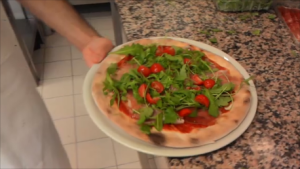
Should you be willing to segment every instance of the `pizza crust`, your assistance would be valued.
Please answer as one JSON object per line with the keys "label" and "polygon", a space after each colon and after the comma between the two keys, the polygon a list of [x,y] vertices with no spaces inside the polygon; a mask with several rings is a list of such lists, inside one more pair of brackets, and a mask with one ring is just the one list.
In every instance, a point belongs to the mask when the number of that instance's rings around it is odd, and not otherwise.
{"label": "pizza crust", "polygon": [[[234,103],[231,110],[228,112],[220,115],[216,120],[216,124],[205,128],[194,129],[191,133],[182,133],[175,131],[170,131],[164,130],[160,132],[153,128],[150,135],[143,134],[135,120],[129,117],[119,110],[116,104],[110,107],[110,97],[105,95],[102,91],[103,87],[103,81],[105,80],[106,70],[111,63],[116,63],[126,56],[111,54],[102,62],[95,76],[92,86],[92,93],[95,101],[100,111],[106,115],[110,120],[121,128],[127,133],[131,135],[147,142],[162,146],[182,148],[187,147],[193,147],[212,143],[221,138],[227,135],[235,129],[244,119],[250,107],[251,100],[251,94],[247,85],[244,85],[234,96]],[[202,51],[205,53],[206,57],[230,71],[230,75],[236,79],[232,82],[238,87],[243,80],[243,76],[237,71],[231,63],[218,56],[186,43],[167,38],[165,39],[142,39],[131,43],[138,43],[144,45],[149,45],[155,43],[162,45],[176,46],[184,48],[188,48],[191,47],[196,50]]]}

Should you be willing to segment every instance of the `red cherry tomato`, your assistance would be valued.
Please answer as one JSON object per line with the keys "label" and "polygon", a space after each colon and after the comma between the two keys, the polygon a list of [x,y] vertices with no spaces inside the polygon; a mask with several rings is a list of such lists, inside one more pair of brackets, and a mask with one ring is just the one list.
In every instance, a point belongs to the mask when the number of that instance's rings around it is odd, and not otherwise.
{"label": "red cherry tomato", "polygon": [[123,66],[126,62],[130,61],[133,57],[134,56],[129,55],[127,56],[126,56],[121,60],[117,63],[117,64],[119,68]]}
{"label": "red cherry tomato", "polygon": [[159,97],[153,98],[151,96],[148,92],[146,95],[146,99],[148,103],[149,102],[151,104],[155,104],[161,99]]}
{"label": "red cherry tomato", "polygon": [[189,89],[197,90],[197,91],[201,90],[201,87],[200,86],[197,86],[193,87],[188,87],[185,89],[191,90]]}
{"label": "red cherry tomato", "polygon": [[140,67],[139,65],[138,72],[142,74],[146,77],[148,77],[151,73],[150,69],[147,67],[143,65],[141,65]]}
{"label": "red cherry tomato", "polygon": [[173,56],[175,55],[175,49],[170,46],[165,46],[164,49],[164,53],[166,53]]}
{"label": "red cherry tomato", "polygon": [[194,84],[199,85],[203,84],[203,81],[198,75],[194,74],[191,76],[191,78],[194,83]]}
{"label": "red cherry tomato", "polygon": [[151,87],[155,89],[158,93],[162,93],[164,89],[164,87],[162,83],[158,81],[154,81],[151,83]]}
{"label": "red cherry tomato", "polygon": [[143,98],[144,98],[146,91],[147,85],[146,84],[142,84],[139,88],[138,91],[139,95]]}
{"label": "red cherry tomato", "polygon": [[209,107],[210,102],[209,101],[209,100],[205,95],[201,94],[199,96],[198,94],[195,98],[195,102],[196,101],[201,104],[205,106],[205,107]]}
{"label": "red cherry tomato", "polygon": [[210,89],[215,85],[215,81],[212,79],[205,79],[207,80],[203,80],[205,81],[203,82],[205,87],[208,89]]}
{"label": "red cherry tomato", "polygon": [[164,52],[163,46],[158,46],[156,52],[156,56],[161,56],[165,53]]}
{"label": "red cherry tomato", "polygon": [[188,58],[184,58],[184,64],[189,64],[190,66],[191,62],[191,59]]}
{"label": "red cherry tomato", "polygon": [[178,113],[179,116],[182,117],[186,116],[192,113],[192,110],[188,108],[183,108],[185,109],[181,109]]}
{"label": "red cherry tomato", "polygon": [[151,67],[150,69],[152,73],[158,73],[164,70],[164,68],[158,63],[154,63]]}
{"label": "red cherry tomato", "polygon": [[157,50],[156,51],[156,56],[161,56],[165,53],[166,53],[173,56],[175,55],[175,49],[170,46],[158,46]]}

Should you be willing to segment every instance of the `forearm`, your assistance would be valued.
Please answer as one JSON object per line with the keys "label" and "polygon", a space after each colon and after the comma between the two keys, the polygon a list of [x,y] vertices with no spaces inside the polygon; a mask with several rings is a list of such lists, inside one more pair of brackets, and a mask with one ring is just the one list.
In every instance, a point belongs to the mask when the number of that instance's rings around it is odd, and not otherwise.
{"label": "forearm", "polygon": [[86,45],[91,41],[93,37],[97,37],[98,35],[96,31],[86,23],[86,21],[79,16],[79,15],[73,8],[69,3],[64,0],[18,0],[24,7],[28,9],[36,16],[43,21],[49,26],[65,37],[74,45],[82,51]]}

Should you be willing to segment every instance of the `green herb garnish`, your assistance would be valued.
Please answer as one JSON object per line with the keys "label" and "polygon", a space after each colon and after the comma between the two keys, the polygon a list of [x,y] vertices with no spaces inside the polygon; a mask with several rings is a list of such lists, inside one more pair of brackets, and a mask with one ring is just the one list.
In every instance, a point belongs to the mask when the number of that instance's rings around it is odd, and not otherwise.
{"label": "green herb garnish", "polygon": [[[110,103],[112,105],[116,103],[119,107],[121,101],[131,101],[128,94],[132,95],[137,103],[143,106],[139,109],[132,109],[133,112],[139,115],[137,122],[142,132],[149,135],[153,127],[158,131],[162,130],[164,124],[171,124],[175,125],[180,118],[178,113],[181,109],[190,108],[195,110],[187,116],[192,118],[198,116],[198,111],[202,109],[207,109],[210,115],[216,118],[219,114],[219,108],[226,106],[233,102],[232,92],[234,88],[234,84],[230,82],[229,78],[225,74],[226,80],[221,80],[215,72],[219,71],[213,64],[202,57],[206,56],[203,52],[186,49],[173,46],[175,53],[174,57],[166,53],[158,57],[156,55],[157,45],[152,45],[144,46],[137,44],[133,44],[130,46],[126,46],[119,50],[111,53],[123,55],[130,55],[134,58],[127,62],[133,67],[137,67],[123,74],[121,78],[116,79],[117,75],[116,72],[120,69],[116,63],[111,64],[107,69],[106,73],[106,77],[103,83],[103,93],[111,98]],[[155,63],[160,64],[165,70],[155,74],[153,73],[146,77],[136,70],[141,65],[150,67]],[[212,89],[206,89],[195,85],[191,75],[196,75],[203,80],[210,78],[214,79],[216,83]],[[196,96],[203,93],[210,101],[209,107],[206,107],[195,100]],[[154,103],[150,103],[147,97],[141,97],[140,90],[141,84],[145,90],[145,94],[149,94],[153,98],[160,98]],[[163,87],[163,92],[157,90],[151,83],[155,81],[160,82]],[[219,29],[211,29],[203,33],[208,34],[223,31]],[[217,39],[213,38],[209,40],[213,43],[217,43]],[[233,33],[233,31],[225,31],[228,33]],[[188,63],[183,62],[189,59]]]}

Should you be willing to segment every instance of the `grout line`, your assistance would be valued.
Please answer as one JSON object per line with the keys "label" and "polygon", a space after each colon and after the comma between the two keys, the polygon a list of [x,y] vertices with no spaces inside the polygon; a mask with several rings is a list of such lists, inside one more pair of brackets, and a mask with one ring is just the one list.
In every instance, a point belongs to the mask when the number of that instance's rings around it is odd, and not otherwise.
{"label": "grout line", "polygon": [[88,116],[90,117],[89,114],[83,114],[81,115],[75,115],[75,117],[79,117]]}
{"label": "grout line", "polygon": [[116,166],[118,166],[117,158],[115,149],[115,145],[113,139],[110,138],[110,139],[112,143],[112,148],[114,153],[115,161]]}
{"label": "grout line", "polygon": [[58,77],[46,78],[47,79],[44,78],[43,80],[51,80],[61,78],[72,77],[72,75],[70,76],[64,76]]}
{"label": "grout line", "polygon": [[64,61],[71,61],[75,59],[70,59],[72,58],[68,59],[59,60],[51,61],[44,61],[45,65],[47,63],[52,63]]}
{"label": "grout line", "polygon": [[57,121],[64,120],[72,118],[75,118],[77,116],[74,116],[70,117],[65,117],[57,119],[53,119],[51,120],[56,122]]}
{"label": "grout line", "polygon": [[63,145],[75,144],[88,142],[91,141],[99,140],[103,139],[107,139],[111,137],[105,136],[107,137],[96,138],[82,141],[75,142],[64,144]]}
{"label": "grout line", "polygon": [[[48,80],[50,80],[62,78],[73,77],[84,76],[88,73],[80,75],[73,75],[60,77],[51,78],[43,79],[43,81]],[[79,94],[81,93],[76,93]]]}
{"label": "grout line", "polygon": [[[74,123],[74,129],[75,141],[76,151],[75,149],[76,157],[76,166],[78,169],[78,157],[77,144],[78,140],[77,142],[77,133],[76,122],[77,124],[76,120],[75,105],[75,98],[73,93],[72,100],[73,100],[73,107]],[[73,92],[74,93],[75,93],[74,90],[74,82],[73,78],[74,79],[72,76],[72,88]],[[73,63],[71,60],[71,75],[73,75]],[[72,47],[69,48],[70,52],[71,58],[72,60]]]}
{"label": "grout line", "polygon": [[141,161],[135,161],[133,162],[124,163],[116,166],[120,166],[129,164],[133,163],[140,162],[141,165]]}
{"label": "grout line", "polygon": [[74,94],[70,94],[70,95],[56,96],[55,97],[43,98],[43,100],[45,100],[57,98],[63,97],[72,96]]}

